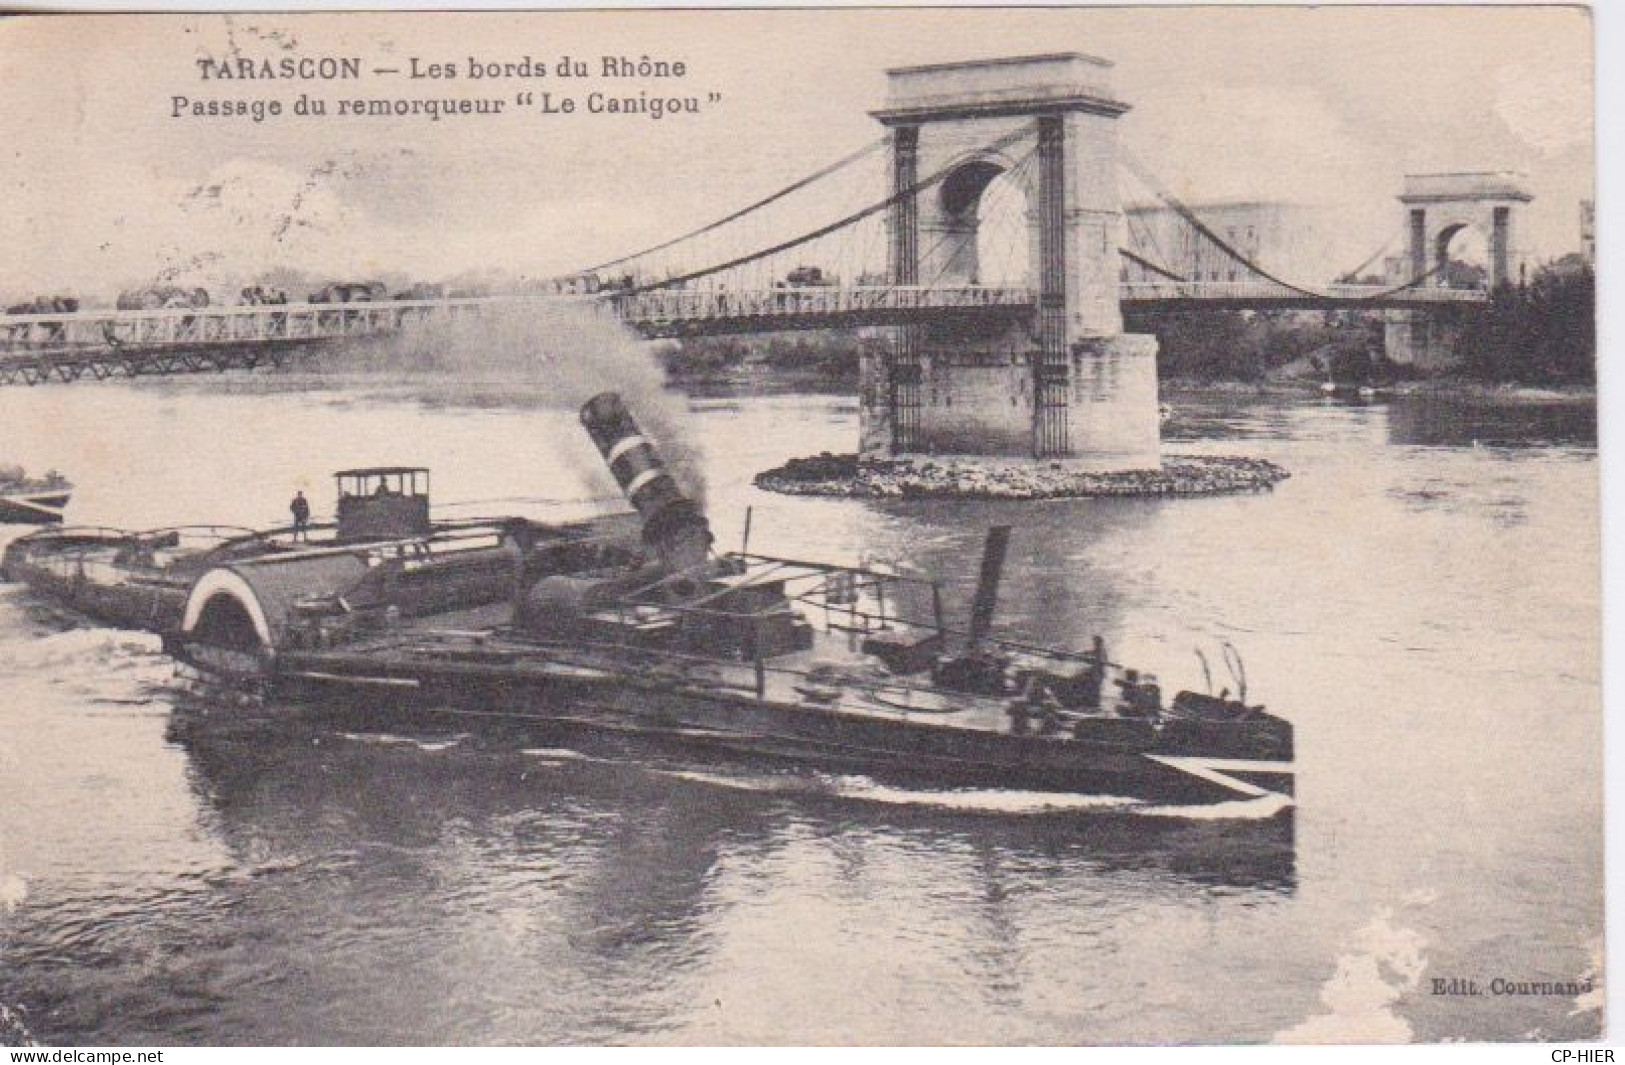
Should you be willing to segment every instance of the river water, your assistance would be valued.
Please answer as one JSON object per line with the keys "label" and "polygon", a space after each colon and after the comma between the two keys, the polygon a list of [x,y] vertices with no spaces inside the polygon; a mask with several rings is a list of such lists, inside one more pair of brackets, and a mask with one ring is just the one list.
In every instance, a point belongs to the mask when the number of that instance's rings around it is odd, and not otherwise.
{"label": "river water", "polygon": [[[1156,668],[1168,688],[1200,685],[1199,645],[1216,665],[1226,640],[1243,653],[1250,695],[1296,723],[1299,803],[1290,816],[1137,810],[1042,795],[897,789],[865,777],[488,744],[463,733],[342,732],[313,723],[241,728],[189,726],[188,693],[153,638],[92,627],[0,586],[0,1043],[1083,1043],[1578,1039],[1601,1031],[1601,993],[1489,995],[1490,981],[1571,981],[1598,973],[1604,928],[1598,490],[1594,415],[1584,406],[1493,407],[1408,399],[1357,407],[1310,398],[1176,397],[1168,452],[1260,455],[1293,471],[1274,492],[1222,499],[959,504],[790,499],[753,490],[750,475],[793,455],[851,448],[857,412],[848,398],[790,397],[692,401],[684,422],[703,464],[720,543],[737,543],[750,505],[755,549],[841,561],[885,559],[949,576],[949,608],[966,602],[983,529],[996,521],[1017,526],[999,620],[1013,634],[1082,644],[1099,631],[1119,659]],[[442,513],[578,514],[614,493],[569,410],[514,384],[440,386],[295,375],[0,389],[0,459],[67,471],[79,485],[70,515],[82,524],[279,523],[295,486],[326,508],[330,469],[378,462],[431,465]],[[1433,995],[1434,979],[1477,980],[1483,996]]]}

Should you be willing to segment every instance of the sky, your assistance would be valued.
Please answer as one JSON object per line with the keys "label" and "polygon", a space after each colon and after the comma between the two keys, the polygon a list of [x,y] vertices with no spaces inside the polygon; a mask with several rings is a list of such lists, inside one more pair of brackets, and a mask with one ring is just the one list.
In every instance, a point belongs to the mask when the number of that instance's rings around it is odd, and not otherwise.
{"label": "sky", "polygon": [[[1112,60],[1115,95],[1132,106],[1118,124],[1122,145],[1185,200],[1261,197],[1322,205],[1354,261],[1399,232],[1403,215],[1394,197],[1406,172],[1513,169],[1526,173],[1534,193],[1521,239],[1538,259],[1578,248],[1578,201],[1594,194],[1591,20],[1578,7],[966,9],[498,14],[443,13],[22,17],[0,23],[0,131],[7,209],[0,213],[0,297],[63,293],[96,298],[161,275],[217,281],[280,265],[326,276],[372,276],[388,270],[430,280],[487,267],[535,277],[568,271],[682,232],[769,192],[875,139],[887,67],[1002,55],[1078,50]],[[173,98],[322,98],[510,97],[522,88],[584,98],[587,90],[701,97],[700,115],[547,115],[510,104],[505,115],[445,118],[172,118]],[[358,82],[202,81],[196,60],[360,56],[366,68],[450,63],[464,76],[470,56],[499,61],[653,57],[687,64],[683,79],[444,81],[369,74]],[[878,168],[866,193],[885,194]]]}

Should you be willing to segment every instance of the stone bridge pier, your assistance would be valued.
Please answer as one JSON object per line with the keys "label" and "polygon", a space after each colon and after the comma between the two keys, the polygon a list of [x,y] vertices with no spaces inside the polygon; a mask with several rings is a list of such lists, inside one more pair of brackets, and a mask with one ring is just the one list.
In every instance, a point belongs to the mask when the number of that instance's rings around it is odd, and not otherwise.
{"label": "stone bridge pier", "polygon": [[891,353],[869,359],[863,369],[861,450],[866,456],[926,454],[1045,458],[1098,470],[1159,468],[1160,440],[1154,336],[1124,335],[1118,288],[1122,216],[1118,198],[1116,120],[1129,108],[1112,94],[1109,62],[1075,52],[901,68],[888,71],[889,93],[876,118],[891,130],[894,195],[938,174],[945,177],[895,201],[889,215],[889,266],[893,285],[981,284],[978,238],[984,192],[1003,176],[1025,196],[1027,275],[1036,296],[1036,313],[1015,320],[945,320],[897,327]]}

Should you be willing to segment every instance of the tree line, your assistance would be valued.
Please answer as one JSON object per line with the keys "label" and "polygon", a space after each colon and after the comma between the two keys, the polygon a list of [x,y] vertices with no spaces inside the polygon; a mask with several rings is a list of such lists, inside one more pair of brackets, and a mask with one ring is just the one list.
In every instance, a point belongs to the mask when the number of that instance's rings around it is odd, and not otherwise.
{"label": "tree line", "polygon": [[1492,292],[1488,308],[1467,320],[1455,345],[1459,374],[1487,382],[1510,382],[1539,385],[1591,385],[1596,381],[1595,284],[1593,268],[1579,256],[1569,256],[1537,271],[1527,284],[1501,286]]}

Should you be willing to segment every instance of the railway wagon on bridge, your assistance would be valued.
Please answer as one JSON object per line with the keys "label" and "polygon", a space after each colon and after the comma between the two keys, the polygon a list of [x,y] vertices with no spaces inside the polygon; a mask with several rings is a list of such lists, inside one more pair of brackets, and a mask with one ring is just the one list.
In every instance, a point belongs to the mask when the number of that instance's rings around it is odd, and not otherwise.
{"label": "railway wagon on bridge", "polygon": [[387,286],[381,281],[339,281],[326,284],[312,292],[308,298],[308,303],[317,304],[368,302],[380,301],[387,298]]}
{"label": "railway wagon on bridge", "polygon": [[117,298],[115,306],[120,310],[153,310],[175,308],[202,308],[210,306],[212,301],[209,292],[203,287],[186,288],[178,285],[154,285],[122,291]]}
{"label": "railway wagon on bridge", "polygon": [[76,313],[80,307],[80,300],[76,297],[61,296],[49,297],[42,296],[22,303],[10,305],[5,309],[8,315],[46,315],[58,313]]}

